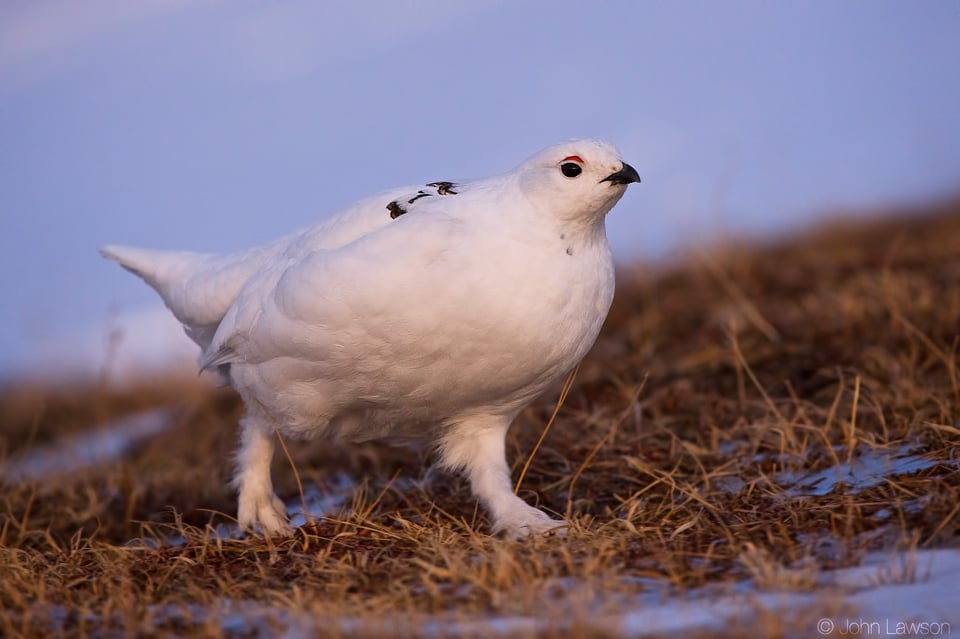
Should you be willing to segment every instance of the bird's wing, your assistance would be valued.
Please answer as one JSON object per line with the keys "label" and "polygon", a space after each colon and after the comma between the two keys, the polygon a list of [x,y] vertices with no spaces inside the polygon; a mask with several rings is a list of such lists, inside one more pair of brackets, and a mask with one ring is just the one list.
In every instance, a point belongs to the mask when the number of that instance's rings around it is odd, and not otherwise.
{"label": "bird's wing", "polygon": [[285,245],[284,253],[288,258],[299,259],[319,249],[337,249],[380,229],[399,217],[410,212],[433,208],[438,201],[450,202],[448,197],[457,195],[465,190],[471,191],[472,183],[443,181],[423,185],[397,188],[362,200],[327,219],[301,230]]}
{"label": "bird's wing", "polygon": [[183,325],[188,335],[204,349],[208,348],[217,328],[247,282],[266,267],[284,259],[297,259],[317,250],[339,248],[385,226],[398,216],[394,213],[401,204],[405,211],[414,209],[421,198],[452,194],[452,182],[439,182],[421,187],[403,187],[366,198],[338,212],[331,217],[264,245],[229,254],[210,254],[176,251],[151,250],[120,246],[105,246],[100,249],[101,254],[137,275],[158,292],[165,304]]}
{"label": "bird's wing", "polygon": [[442,198],[436,197],[432,202],[418,201],[407,212],[416,212],[340,248],[315,250],[304,255],[282,257],[265,266],[243,289],[221,323],[214,340],[201,359],[201,367],[205,369],[239,361],[256,364],[279,356],[321,360],[330,356],[330,352],[361,342],[373,344],[382,338],[389,342],[392,316],[398,315],[397,305],[414,305],[427,293],[441,285],[442,264],[448,251],[455,250],[465,234],[463,216],[448,214]]}

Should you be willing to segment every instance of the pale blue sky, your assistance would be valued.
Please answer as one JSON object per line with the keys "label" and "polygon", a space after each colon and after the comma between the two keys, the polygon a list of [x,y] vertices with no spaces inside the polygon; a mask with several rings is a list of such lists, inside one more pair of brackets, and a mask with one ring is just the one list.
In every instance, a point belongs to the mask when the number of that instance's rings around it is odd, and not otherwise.
{"label": "pale blue sky", "polygon": [[571,137],[604,137],[614,142],[643,178],[609,217],[608,226],[618,260],[655,257],[714,236],[790,230],[839,208],[860,208],[942,195],[960,186],[960,3],[954,2],[360,2],[253,2],[8,0],[0,5],[0,287],[0,372],[30,367],[53,350],[65,358],[101,348],[109,318],[160,307],[151,290],[95,253],[102,242],[222,252],[256,244],[328,215],[354,199],[395,186],[502,172],[546,145]]}

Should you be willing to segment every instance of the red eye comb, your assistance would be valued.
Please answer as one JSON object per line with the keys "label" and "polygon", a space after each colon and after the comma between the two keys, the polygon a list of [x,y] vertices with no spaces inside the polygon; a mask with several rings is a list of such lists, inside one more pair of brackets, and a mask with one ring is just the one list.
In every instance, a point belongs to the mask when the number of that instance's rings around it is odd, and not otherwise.
{"label": "red eye comb", "polygon": [[573,156],[569,156],[564,158],[561,162],[573,161],[582,164],[584,163],[583,159],[580,156],[574,155]]}

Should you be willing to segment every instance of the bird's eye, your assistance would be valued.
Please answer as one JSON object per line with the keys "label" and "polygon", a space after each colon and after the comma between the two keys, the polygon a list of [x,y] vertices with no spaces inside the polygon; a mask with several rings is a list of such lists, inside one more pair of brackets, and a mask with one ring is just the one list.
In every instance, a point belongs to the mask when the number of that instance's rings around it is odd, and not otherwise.
{"label": "bird's eye", "polygon": [[569,178],[574,178],[578,176],[582,173],[582,169],[581,165],[575,162],[565,162],[561,164],[560,169],[563,175]]}

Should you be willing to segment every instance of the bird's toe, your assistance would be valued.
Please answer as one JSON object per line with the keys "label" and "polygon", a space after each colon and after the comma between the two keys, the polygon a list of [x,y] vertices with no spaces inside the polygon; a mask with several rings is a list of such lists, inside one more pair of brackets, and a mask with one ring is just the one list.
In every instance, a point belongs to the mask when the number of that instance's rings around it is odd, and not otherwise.
{"label": "bird's toe", "polygon": [[253,531],[259,528],[264,535],[273,536],[289,535],[292,530],[287,520],[286,509],[282,501],[274,493],[269,495],[253,496],[242,495],[239,501],[238,520],[240,527],[246,530]]}
{"label": "bird's toe", "polygon": [[523,508],[519,508],[507,515],[498,518],[494,526],[494,533],[502,534],[505,538],[516,539],[522,539],[533,535],[550,534],[561,536],[566,534],[566,522],[551,518],[546,513],[522,503]]}

